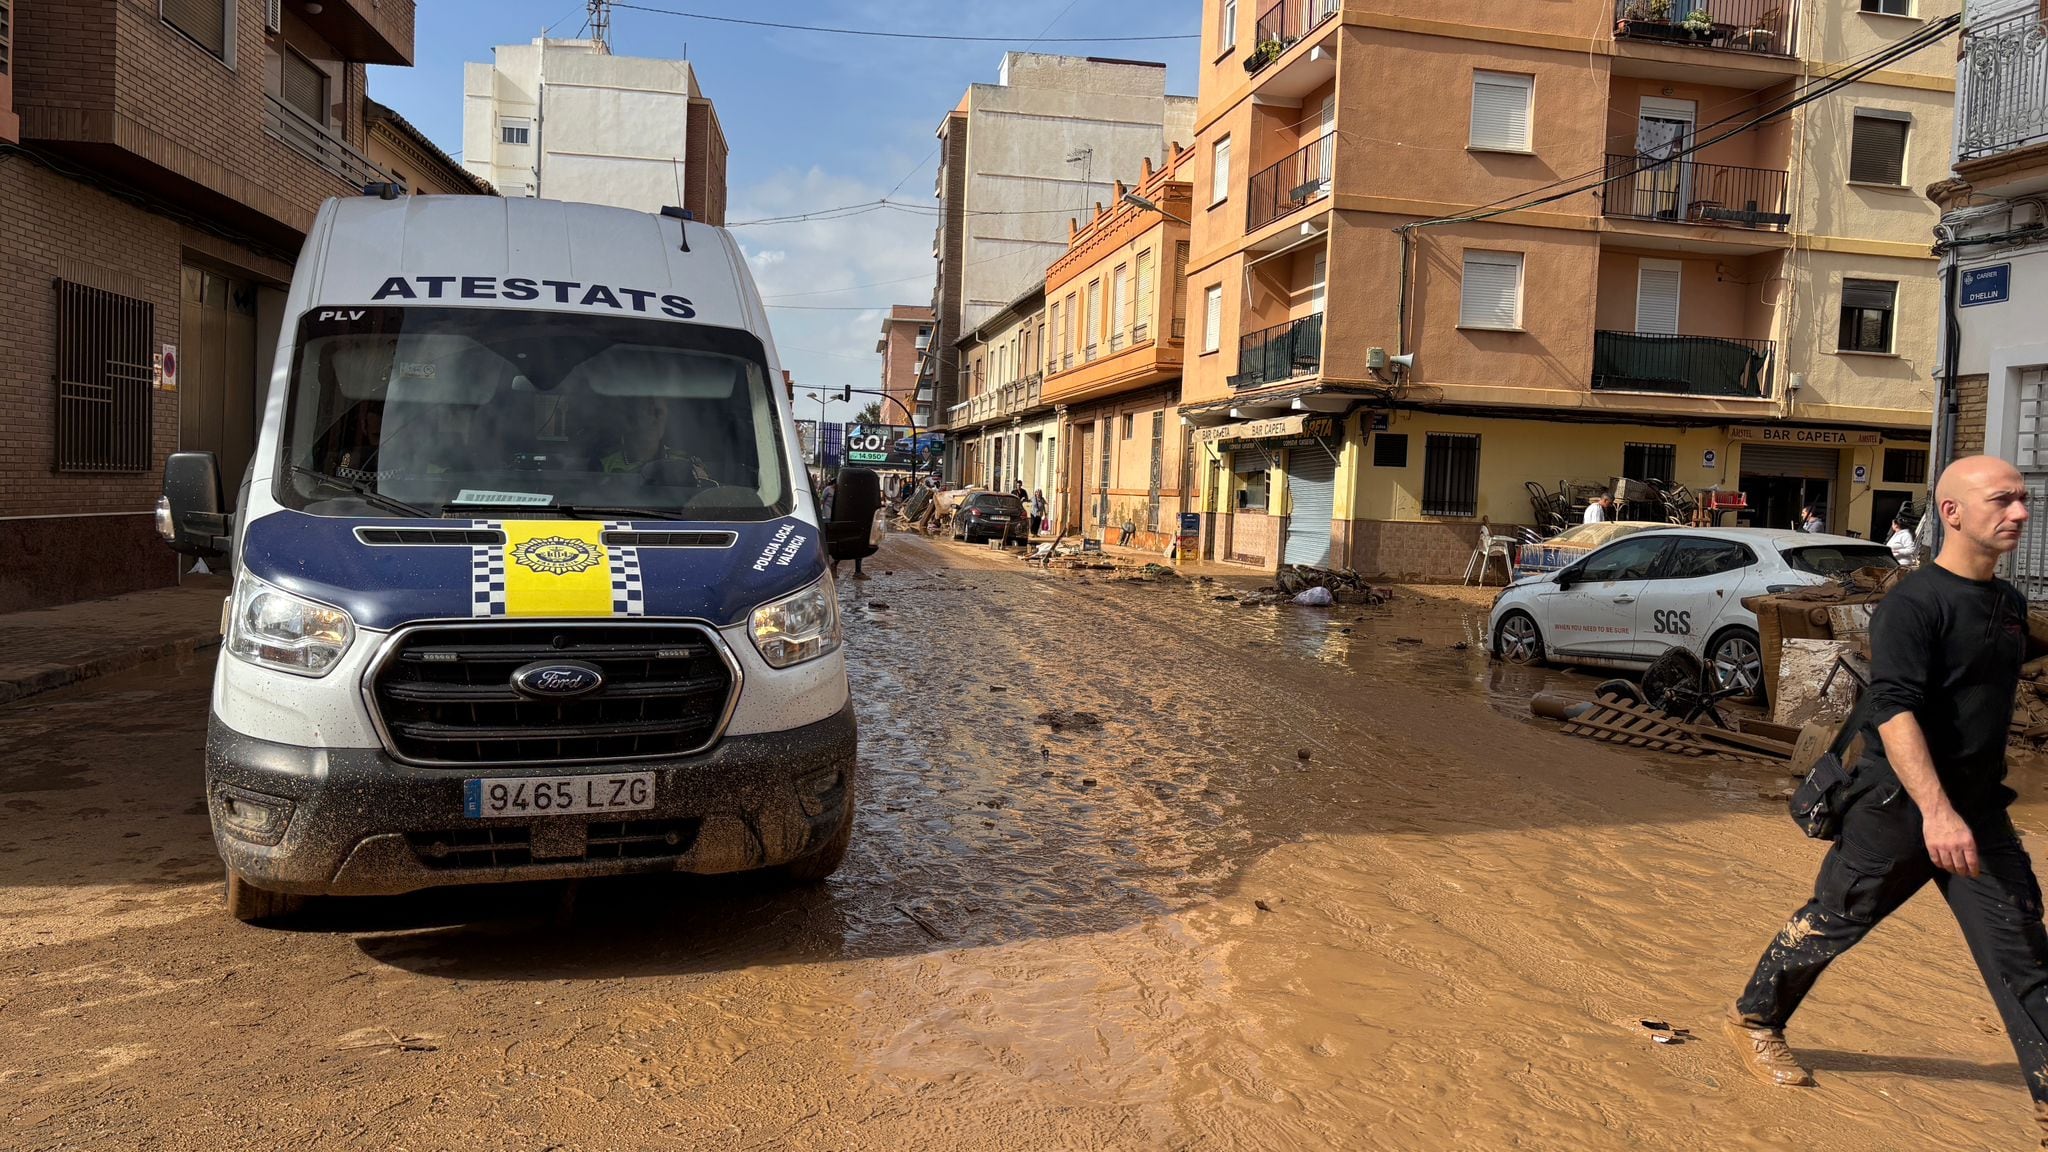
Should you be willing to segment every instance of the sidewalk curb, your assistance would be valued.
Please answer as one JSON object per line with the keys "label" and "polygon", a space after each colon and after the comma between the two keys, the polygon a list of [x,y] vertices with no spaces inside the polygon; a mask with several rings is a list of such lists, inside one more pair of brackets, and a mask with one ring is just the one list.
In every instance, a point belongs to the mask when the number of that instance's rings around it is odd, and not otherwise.
{"label": "sidewalk curb", "polygon": [[11,704],[32,696],[88,680],[133,669],[157,661],[219,648],[221,637],[217,627],[210,627],[201,632],[192,632],[163,641],[99,653],[67,664],[52,664],[31,668],[21,673],[8,673],[6,679],[0,679],[0,706]]}

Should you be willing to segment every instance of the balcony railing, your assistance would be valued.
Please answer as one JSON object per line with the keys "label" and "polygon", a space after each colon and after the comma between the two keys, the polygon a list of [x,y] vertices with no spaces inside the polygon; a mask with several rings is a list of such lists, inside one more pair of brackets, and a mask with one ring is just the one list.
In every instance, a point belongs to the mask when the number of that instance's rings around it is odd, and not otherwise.
{"label": "balcony railing", "polygon": [[1786,201],[1787,171],[1740,167],[1681,160],[1659,160],[1651,156],[1609,154],[1607,158],[1603,214],[1610,217],[1705,224],[1782,231],[1791,223]]}
{"label": "balcony railing", "polygon": [[1247,59],[1247,70],[1256,73],[1325,20],[1337,14],[1341,7],[1341,0],[1278,0],[1263,11],[1257,21],[1251,56]]}
{"label": "balcony railing", "polygon": [[1769,340],[1597,331],[1591,385],[1595,391],[1626,391],[1699,396],[1766,398],[1771,395],[1776,344]]}
{"label": "balcony railing", "polygon": [[1249,184],[1246,230],[1254,230],[1303,208],[1328,194],[1337,138],[1331,134],[1322,137],[1253,175]]}
{"label": "balcony railing", "polygon": [[2031,9],[2011,17],[1965,30],[1962,47],[1963,65],[1959,78],[1960,130],[1957,158],[1964,160],[1984,158],[2048,140],[2048,35],[2038,14]]}
{"label": "balcony railing", "polygon": [[993,387],[948,410],[948,425],[954,427],[969,426],[1012,416],[1040,405],[1042,396],[1042,375],[1035,373],[1022,379]]}
{"label": "balcony railing", "polygon": [[354,190],[359,190],[366,184],[395,182],[395,178],[374,164],[369,158],[326,128],[314,122],[273,95],[266,94],[263,123],[265,131],[316,163]]}
{"label": "balcony railing", "polygon": [[1797,7],[1782,0],[1615,0],[1616,39],[1663,42],[1683,46],[1713,48],[1779,56],[1795,55],[1794,29],[1790,13]]}
{"label": "balcony railing", "polygon": [[1240,341],[1239,372],[1228,379],[1229,386],[1240,389],[1260,387],[1266,384],[1315,373],[1319,370],[1323,328],[1323,314],[1315,313],[1297,320],[1247,334]]}

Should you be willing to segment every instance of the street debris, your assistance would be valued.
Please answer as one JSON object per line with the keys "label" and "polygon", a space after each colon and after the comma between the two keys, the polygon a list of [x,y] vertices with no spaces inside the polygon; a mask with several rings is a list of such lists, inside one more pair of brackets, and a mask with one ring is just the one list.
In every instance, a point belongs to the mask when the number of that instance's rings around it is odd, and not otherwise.
{"label": "street debris", "polygon": [[1327,587],[1315,586],[1304,589],[1292,598],[1291,603],[1302,606],[1317,607],[1332,607],[1335,603],[1335,596]]}
{"label": "street debris", "polygon": [[1080,731],[1088,731],[1099,730],[1102,726],[1101,718],[1092,712],[1078,711],[1048,710],[1037,715],[1038,722],[1044,724],[1057,733],[1070,728]]}
{"label": "street debris", "polygon": [[1255,899],[1254,904],[1258,911],[1270,913],[1274,910],[1264,899]]}
{"label": "street debris", "polygon": [[1533,714],[1563,721],[1565,734],[1651,751],[1663,751],[1691,757],[1714,755],[1727,759],[1756,762],[1787,762],[1794,758],[1796,732],[1757,721],[1737,719],[1735,729],[1683,722],[1648,704],[1636,702],[1605,691],[1594,701],[1573,700],[1553,693],[1538,693],[1530,700]]}
{"label": "street debris", "polygon": [[1307,761],[1312,759],[1311,751],[1306,748],[1297,749],[1297,760]]}

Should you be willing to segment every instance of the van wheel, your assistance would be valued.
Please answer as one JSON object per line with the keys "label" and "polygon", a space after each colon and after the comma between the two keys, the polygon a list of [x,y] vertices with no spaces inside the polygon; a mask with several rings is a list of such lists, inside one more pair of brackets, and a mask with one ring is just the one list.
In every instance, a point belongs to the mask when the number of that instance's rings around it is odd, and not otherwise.
{"label": "van wheel", "polygon": [[779,870],[785,879],[796,884],[815,884],[824,881],[839,869],[849,848],[853,824],[853,803],[849,794],[843,819],[829,840],[819,848],[797,859],[781,865]]}
{"label": "van wheel", "polygon": [[1733,627],[1716,636],[1708,648],[1708,664],[1712,671],[1715,684],[1721,688],[1741,688],[1737,699],[1763,706],[1766,702],[1767,689],[1762,663],[1760,639],[1754,631],[1744,627]]}
{"label": "van wheel", "polygon": [[273,892],[256,887],[230,869],[226,874],[225,891],[225,904],[232,918],[244,923],[258,924],[276,921],[290,916],[303,908],[307,899],[304,895]]}
{"label": "van wheel", "polygon": [[1505,614],[1496,629],[1494,652],[1503,660],[1512,664],[1524,665],[1540,663],[1544,657],[1544,646],[1537,623],[1529,614],[1518,609]]}

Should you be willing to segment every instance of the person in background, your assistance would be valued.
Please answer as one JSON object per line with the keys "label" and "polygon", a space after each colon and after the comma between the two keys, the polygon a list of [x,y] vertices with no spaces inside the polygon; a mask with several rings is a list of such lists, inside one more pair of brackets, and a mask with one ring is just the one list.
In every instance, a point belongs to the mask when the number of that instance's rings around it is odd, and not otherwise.
{"label": "person in background", "polygon": [[1042,534],[1050,531],[1047,519],[1047,502],[1042,490],[1035,490],[1032,495],[1030,503],[1032,517],[1035,531]]}
{"label": "person in background", "polygon": [[1887,544],[1899,565],[1906,568],[1914,567],[1918,564],[1920,550],[1911,525],[1916,522],[1906,513],[1902,512],[1891,521],[1891,531]]}
{"label": "person in background", "polygon": [[1588,504],[1582,519],[1583,524],[1606,523],[1611,517],[1613,498],[1611,493],[1603,491]]}
{"label": "person in background", "polygon": [[1812,505],[1808,505],[1802,508],[1800,531],[1810,534],[1823,534],[1826,530],[1825,523],[1817,507]]}
{"label": "person in background", "polygon": [[823,488],[822,495],[822,514],[827,521],[831,519],[836,493],[836,480],[828,478]]}

